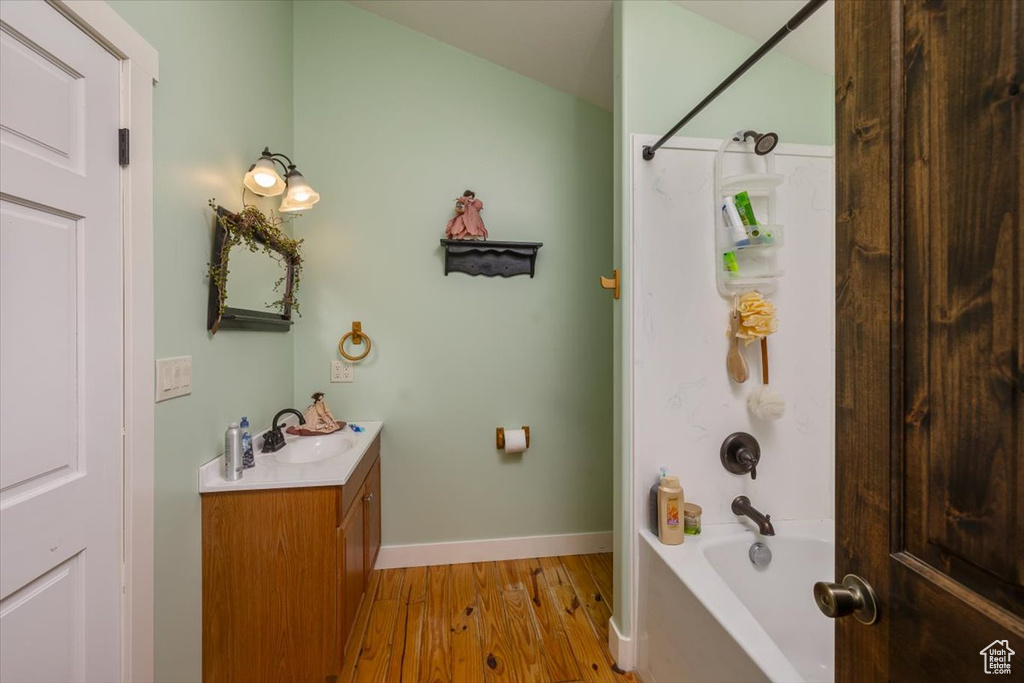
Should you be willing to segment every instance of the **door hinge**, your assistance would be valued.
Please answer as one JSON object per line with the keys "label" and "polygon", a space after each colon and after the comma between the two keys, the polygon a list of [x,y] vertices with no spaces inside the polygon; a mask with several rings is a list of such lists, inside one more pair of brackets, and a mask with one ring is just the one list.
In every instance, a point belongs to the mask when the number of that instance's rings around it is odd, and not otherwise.
{"label": "door hinge", "polygon": [[119,156],[119,166],[125,166],[129,165],[130,155],[130,132],[128,128],[121,128],[118,132]]}

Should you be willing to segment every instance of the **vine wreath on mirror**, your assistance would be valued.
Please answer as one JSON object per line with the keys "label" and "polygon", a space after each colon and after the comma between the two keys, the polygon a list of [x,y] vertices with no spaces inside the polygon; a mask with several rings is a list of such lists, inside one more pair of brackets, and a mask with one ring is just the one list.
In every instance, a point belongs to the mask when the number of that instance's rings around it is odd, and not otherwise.
{"label": "vine wreath on mirror", "polygon": [[[219,315],[223,315],[227,295],[226,288],[230,250],[236,246],[241,246],[254,253],[261,251],[275,260],[285,265],[285,273],[274,283],[274,291],[282,293],[281,298],[267,305],[283,312],[289,309],[299,312],[297,293],[301,281],[302,259],[300,248],[303,240],[290,237],[281,229],[286,220],[276,214],[266,215],[255,206],[245,206],[241,212],[235,213],[219,211],[215,199],[210,199],[209,204],[218,217],[218,223],[225,233],[219,256],[219,263],[208,263],[208,273],[218,292]],[[282,285],[286,285],[289,271],[293,277],[291,288],[285,286],[282,292]]]}

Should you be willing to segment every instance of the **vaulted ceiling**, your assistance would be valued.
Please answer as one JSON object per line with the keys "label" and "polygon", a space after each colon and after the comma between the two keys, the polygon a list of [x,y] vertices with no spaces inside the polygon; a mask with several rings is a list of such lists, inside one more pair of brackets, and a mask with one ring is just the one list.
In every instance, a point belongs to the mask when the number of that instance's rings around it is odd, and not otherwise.
{"label": "vaulted ceiling", "polygon": [[[543,83],[607,110],[612,109],[612,0],[349,0],[355,5]],[[674,0],[675,4],[722,24],[759,42],[771,35],[804,4],[805,0]],[[819,70],[833,73],[833,9],[830,2],[778,47],[780,51]]]}

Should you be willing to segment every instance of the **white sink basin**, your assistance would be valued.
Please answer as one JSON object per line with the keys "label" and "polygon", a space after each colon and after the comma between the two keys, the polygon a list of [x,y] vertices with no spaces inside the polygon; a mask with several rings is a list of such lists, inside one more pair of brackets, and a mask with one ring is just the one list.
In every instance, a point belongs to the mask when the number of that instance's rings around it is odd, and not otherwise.
{"label": "white sink basin", "polygon": [[354,441],[341,433],[336,433],[314,437],[303,437],[288,440],[284,448],[272,455],[274,459],[280,464],[305,464],[322,461],[345,453],[353,448]]}
{"label": "white sink basin", "polygon": [[[237,480],[226,480],[223,476],[223,456],[212,459],[199,469],[199,493],[213,493],[232,491],[345,485],[383,429],[383,423],[379,421],[358,421],[361,428],[357,433],[350,425],[333,434],[310,437],[284,434],[286,445],[276,453],[257,453],[255,467],[244,471],[244,476]],[[254,446],[259,449],[262,445],[260,435],[255,435]]]}

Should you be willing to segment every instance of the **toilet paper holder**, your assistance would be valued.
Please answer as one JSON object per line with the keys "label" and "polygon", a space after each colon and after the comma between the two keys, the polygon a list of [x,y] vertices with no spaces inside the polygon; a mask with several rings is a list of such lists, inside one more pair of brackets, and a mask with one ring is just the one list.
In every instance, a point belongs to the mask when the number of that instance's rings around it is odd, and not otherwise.
{"label": "toilet paper holder", "polygon": [[[496,448],[499,450],[504,450],[505,446],[505,431],[503,427],[496,427]],[[522,426],[523,431],[525,432],[527,449],[530,447],[530,430],[529,426]]]}

